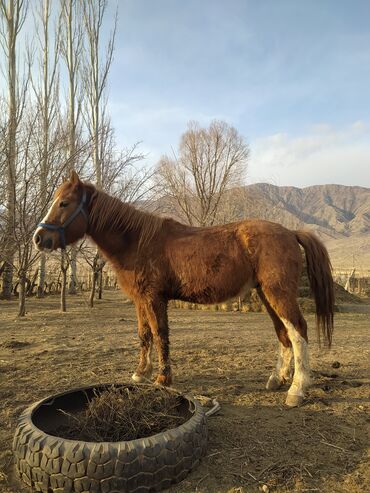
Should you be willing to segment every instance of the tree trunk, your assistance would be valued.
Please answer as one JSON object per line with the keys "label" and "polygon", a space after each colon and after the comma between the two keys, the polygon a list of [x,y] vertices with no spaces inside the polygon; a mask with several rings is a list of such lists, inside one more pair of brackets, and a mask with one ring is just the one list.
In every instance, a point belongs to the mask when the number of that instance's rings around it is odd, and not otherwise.
{"label": "tree trunk", "polygon": [[89,302],[91,308],[93,308],[94,304],[94,300],[96,288],[98,268],[98,252],[96,252],[96,253],[93,260],[92,269],[92,281],[90,293]]}
{"label": "tree trunk", "polygon": [[98,280],[99,284],[98,299],[100,300],[102,299],[103,287],[103,272],[101,268],[99,272],[99,278],[98,276],[99,282]]}
{"label": "tree trunk", "polygon": [[39,269],[37,268],[32,278],[29,283],[26,294],[28,296],[32,296],[34,286],[36,285],[36,279],[38,276]]}
{"label": "tree trunk", "polygon": [[70,270],[69,277],[68,294],[73,295],[77,294],[77,250],[75,245],[74,244],[71,248]]}
{"label": "tree trunk", "polygon": [[[5,266],[3,272],[3,284],[2,289],[1,298],[9,300],[11,298],[13,283],[13,267],[11,263],[7,262],[5,262]],[[9,257],[9,253],[7,256]]]}
{"label": "tree trunk", "polygon": [[60,300],[61,302],[61,310],[62,312],[66,312],[67,311],[66,302],[66,294],[67,288],[66,290],[67,284],[67,271],[63,271],[62,274],[61,296]]}
{"label": "tree trunk", "polygon": [[91,308],[93,308],[94,304],[94,300],[96,289],[97,277],[97,273],[95,270],[93,273],[92,280],[92,284],[90,292],[89,303]]}
{"label": "tree trunk", "polygon": [[19,274],[19,305],[18,316],[20,317],[24,317],[26,313],[25,307],[26,291],[26,273],[22,270]]}
{"label": "tree trunk", "polygon": [[61,262],[61,272],[62,276],[61,289],[61,296],[60,300],[61,306],[61,311],[66,313],[67,309],[66,304],[67,284],[67,280],[68,260],[67,255],[65,251],[62,251]]}
{"label": "tree trunk", "polygon": [[43,251],[40,256],[40,258],[38,270],[37,291],[37,298],[43,298],[45,295],[45,288],[46,266],[46,255]]}

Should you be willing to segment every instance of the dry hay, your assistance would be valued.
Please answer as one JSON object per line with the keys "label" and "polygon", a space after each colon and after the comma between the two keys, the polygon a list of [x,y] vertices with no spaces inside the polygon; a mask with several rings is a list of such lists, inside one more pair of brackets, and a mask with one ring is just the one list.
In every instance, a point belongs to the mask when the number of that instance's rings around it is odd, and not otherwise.
{"label": "dry hay", "polygon": [[166,430],[178,427],[189,419],[189,412],[184,412],[181,405],[185,400],[179,395],[159,387],[144,387],[132,385],[128,387],[117,387],[113,386],[101,392],[94,390],[94,395],[91,399],[87,398],[87,406],[77,413],[73,414],[60,410],[68,419],[68,423],[60,426],[52,433],[67,439],[98,442],[112,442],[144,438]]}

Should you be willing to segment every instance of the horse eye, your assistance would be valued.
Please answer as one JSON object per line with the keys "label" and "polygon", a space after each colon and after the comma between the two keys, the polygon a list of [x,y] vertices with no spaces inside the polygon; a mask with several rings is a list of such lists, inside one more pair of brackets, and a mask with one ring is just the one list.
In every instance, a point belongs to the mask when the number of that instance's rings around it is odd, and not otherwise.
{"label": "horse eye", "polygon": [[61,201],[63,202],[60,202],[59,206],[63,208],[67,207],[68,205],[69,204],[65,201]]}

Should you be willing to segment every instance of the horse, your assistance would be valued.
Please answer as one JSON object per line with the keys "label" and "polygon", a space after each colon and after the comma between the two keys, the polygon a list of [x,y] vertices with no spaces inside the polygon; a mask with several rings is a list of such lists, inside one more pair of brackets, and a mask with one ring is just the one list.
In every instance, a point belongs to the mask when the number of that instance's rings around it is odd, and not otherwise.
{"label": "horse", "polygon": [[[195,227],[183,224],[171,218],[162,217],[140,210],[83,181],[74,170],[56,191],[50,208],[34,233],[33,240],[37,250],[51,251],[66,247],[87,235],[98,247],[103,256],[111,263],[121,288],[135,303],[140,343],[139,363],[132,377],[135,382],[142,382],[152,377],[152,347],[156,348],[158,359],[158,372],[155,383],[166,386],[173,384],[169,348],[168,302],[173,299],[204,304],[218,303],[237,296],[244,296],[252,287],[256,289],[272,320],[279,342],[278,361],[266,384],[267,390],[276,390],[293,378],[286,397],[286,405],[293,407],[301,405],[310,382],[307,325],[297,302],[298,286],[303,263],[301,245],[305,252],[308,276],[316,307],[316,327],[320,338],[321,333],[327,345],[331,347],[333,328],[334,289],[330,259],[325,246],[311,231],[290,231],[278,223],[255,219],[208,227]],[[291,368],[294,358],[294,375]]]}

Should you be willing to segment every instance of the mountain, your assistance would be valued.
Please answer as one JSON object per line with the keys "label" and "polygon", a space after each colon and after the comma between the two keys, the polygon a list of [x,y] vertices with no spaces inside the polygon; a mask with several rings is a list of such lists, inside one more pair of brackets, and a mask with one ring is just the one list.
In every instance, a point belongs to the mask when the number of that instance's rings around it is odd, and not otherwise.
{"label": "mountain", "polygon": [[357,186],[329,185],[320,185],[308,187],[302,189],[294,187],[280,187],[264,183],[246,186],[247,195],[254,196],[257,200],[271,205],[272,215],[277,216],[283,224],[293,223],[300,226],[309,226],[317,232],[322,238],[329,237],[333,238],[348,237],[352,235],[365,234],[370,232],[370,189]]}

